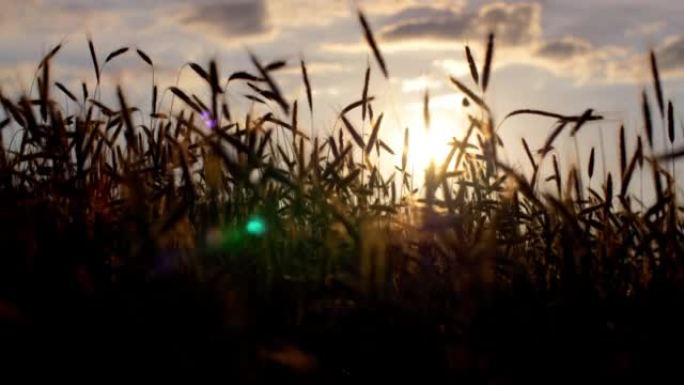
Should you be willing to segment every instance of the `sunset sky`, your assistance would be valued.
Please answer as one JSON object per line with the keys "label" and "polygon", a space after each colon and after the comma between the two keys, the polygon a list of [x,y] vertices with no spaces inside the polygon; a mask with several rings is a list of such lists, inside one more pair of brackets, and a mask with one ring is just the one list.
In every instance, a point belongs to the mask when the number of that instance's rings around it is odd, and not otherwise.
{"label": "sunset sky", "polygon": [[[85,34],[91,33],[102,64],[107,53],[122,46],[138,47],[148,53],[155,62],[156,82],[163,88],[174,84],[180,67],[189,60],[203,64],[216,57],[224,77],[237,70],[251,70],[246,49],[250,49],[265,62],[285,58],[290,65],[276,76],[287,96],[305,101],[298,63],[301,56],[307,61],[314,88],[318,133],[330,132],[336,124],[336,112],[360,96],[366,64],[370,62],[373,73],[371,93],[377,97],[376,110],[385,110],[388,122],[383,135],[398,148],[405,125],[416,131],[421,130],[421,100],[426,87],[430,90],[435,137],[415,144],[432,147],[434,141],[463,135],[461,97],[448,82],[449,74],[470,81],[463,48],[466,43],[473,48],[476,60],[481,64],[487,32],[494,31],[497,37],[494,73],[486,98],[499,118],[517,108],[535,108],[580,115],[586,108],[594,108],[608,120],[588,127],[580,134],[581,157],[587,157],[591,146],[599,146],[598,130],[603,130],[608,169],[615,165],[616,133],[623,122],[630,133],[641,129],[639,92],[646,86],[652,95],[647,55],[650,49],[656,50],[667,96],[681,112],[684,107],[684,31],[681,20],[684,12],[683,1],[603,0],[558,0],[493,2],[458,0],[372,0],[353,2],[338,0],[211,0],[195,1],[165,0],[4,0],[0,20],[0,85],[5,93],[28,89],[38,61],[55,43],[67,43],[54,62],[55,76],[76,91],[81,81],[95,82]],[[105,86],[120,83],[134,101],[148,100],[151,82],[149,69],[131,52],[105,69]],[[523,118],[505,123],[500,131],[510,157],[519,160],[521,152],[520,136],[524,134],[535,147],[540,147],[554,122],[537,118]],[[390,80],[384,80],[366,45],[354,13],[355,3],[366,13],[388,63]],[[181,73],[180,85],[187,88],[203,86],[190,69]],[[229,100],[247,109],[242,90],[229,88]],[[569,146],[560,157],[565,161],[575,154]],[[664,149],[660,135],[654,142]],[[679,129],[677,143],[684,143]],[[104,93],[114,94],[113,86]],[[633,148],[633,135],[627,143]],[[684,119],[679,111],[677,121]]]}

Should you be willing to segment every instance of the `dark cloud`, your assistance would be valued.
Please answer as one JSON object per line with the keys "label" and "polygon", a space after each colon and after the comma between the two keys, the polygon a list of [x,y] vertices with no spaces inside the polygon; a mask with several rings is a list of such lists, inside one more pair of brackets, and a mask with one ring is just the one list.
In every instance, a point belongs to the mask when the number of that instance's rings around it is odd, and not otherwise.
{"label": "dark cloud", "polygon": [[[645,59],[645,52],[617,46],[598,46],[578,37],[573,36],[544,42],[533,52],[536,57],[543,59],[553,68],[560,69],[563,73],[570,72],[580,73],[584,76],[591,74],[606,79],[621,81],[633,81],[639,78],[640,71],[648,65]],[[655,50],[661,72],[677,76],[684,73],[684,36],[678,36],[667,40]]]}
{"label": "dark cloud", "polygon": [[386,24],[400,24],[407,21],[422,22],[428,22],[431,20],[438,20],[441,18],[453,18],[456,13],[449,8],[430,6],[411,6],[393,14],[387,17],[385,21]]}
{"label": "dark cloud", "polygon": [[499,3],[482,6],[476,13],[459,13],[446,8],[423,7],[405,10],[391,18],[382,31],[382,36],[388,40],[410,40],[421,39],[454,41],[460,39],[480,39],[489,32],[494,32],[497,36],[499,43],[511,46],[523,45],[534,41],[540,37],[541,32],[540,19],[541,9],[540,5],[532,3],[517,3],[513,4]]}
{"label": "dark cloud", "polygon": [[181,23],[194,28],[207,29],[225,34],[225,38],[235,37],[254,36],[270,31],[270,26],[268,20],[268,13],[263,0],[235,0],[230,2],[201,4],[192,6],[190,14],[181,19]]}
{"label": "dark cloud", "polygon": [[[681,16],[684,12],[684,2],[669,0],[652,0],[648,1],[640,0],[543,0],[544,8],[543,30],[549,36],[563,36],[570,35],[582,38],[598,46],[609,45],[632,46],[641,50],[645,49],[649,41],[656,41],[669,35],[681,33]],[[634,37],[633,33],[644,25],[656,23],[662,24],[660,29],[652,34],[653,39],[644,40]]]}
{"label": "dark cloud", "polygon": [[665,72],[672,72],[684,69],[684,36],[680,36],[667,42],[657,50],[658,62],[661,69]]}
{"label": "dark cloud", "polygon": [[545,42],[534,52],[539,56],[543,58],[555,60],[569,60],[583,56],[591,52],[592,46],[590,43],[584,40],[572,37],[566,37],[564,38]]}

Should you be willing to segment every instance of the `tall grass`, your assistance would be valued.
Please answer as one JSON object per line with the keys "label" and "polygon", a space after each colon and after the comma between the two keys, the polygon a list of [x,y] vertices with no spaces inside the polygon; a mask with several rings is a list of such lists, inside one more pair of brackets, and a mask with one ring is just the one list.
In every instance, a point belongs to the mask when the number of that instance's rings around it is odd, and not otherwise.
{"label": "tall grass", "polygon": [[[593,147],[586,171],[571,165],[563,171],[553,154],[552,189],[539,188],[541,167],[563,130],[574,135],[589,122],[602,119],[590,109],[575,117],[530,108],[509,113],[503,121],[525,114],[556,121],[542,148],[537,151],[521,140],[534,173],[525,175],[499,159],[496,150],[505,147],[486,100],[494,51],[494,37],[490,35],[481,72],[469,47],[465,47],[473,86],[453,77],[448,80],[463,94],[470,124],[463,138],[451,142],[448,157],[428,169],[421,189],[416,189],[406,161],[412,150],[408,127],[401,152],[383,142],[383,114],[374,109],[367,70],[361,100],[349,104],[340,114],[338,129],[328,136],[305,135],[297,101],[287,100],[278,87],[277,72],[285,63],[267,63],[250,53],[253,69],[231,73],[226,82],[245,82],[251,102],[276,107],[262,115],[232,116],[217,64],[189,65],[206,83],[210,96],[207,100],[176,87],[169,88],[179,108],[159,112],[158,85],[153,83],[150,116],[131,106],[119,88],[117,105],[104,105],[97,92],[104,66],[129,50],[125,47],[108,54],[101,69],[93,43],[89,42],[97,85],[83,88],[82,98],[50,77],[50,65],[61,47],[57,47],[40,62],[37,94],[15,98],[0,94],[4,115],[0,128],[17,130],[18,142],[0,147],[0,304],[15,306],[28,317],[54,319],[49,308],[81,314],[84,304],[115,303],[114,312],[136,313],[113,298],[121,296],[135,304],[138,294],[155,304],[164,293],[147,297],[148,288],[173,276],[210,290],[204,295],[221,299],[216,322],[233,331],[254,337],[253,344],[262,344],[272,333],[290,341],[309,333],[337,348],[309,341],[308,349],[319,354],[318,368],[332,378],[369,372],[374,364],[386,375],[410,371],[411,365],[425,375],[449,374],[463,380],[532,375],[510,349],[527,349],[527,344],[559,353],[545,338],[576,348],[573,328],[590,333],[624,333],[630,341],[624,351],[637,352],[641,347],[639,326],[624,309],[652,309],[640,301],[662,292],[663,301],[676,298],[682,275],[682,208],[677,205],[675,177],[660,162],[680,157],[683,151],[653,155],[653,123],[646,91],[642,103],[647,147],[627,148],[624,128],[619,132],[620,176],[607,175],[597,192],[585,179],[595,180]],[[632,178],[649,164],[657,199],[645,208],[634,203]],[[654,55],[652,59],[658,107],[672,141],[675,123],[672,102],[666,105]],[[596,355],[599,368],[625,369],[614,361],[623,345],[600,342],[608,350]],[[364,34],[385,77],[390,74],[365,17],[359,12]],[[381,153],[403,153],[394,173],[383,173],[377,163]],[[372,131],[364,135],[347,116],[359,108]],[[310,114],[315,110],[306,63],[300,63]],[[560,369],[572,353],[564,351],[559,363],[534,351],[531,358]],[[81,108],[69,116],[54,92],[59,92]],[[311,370],[310,357],[286,350],[306,363],[284,365]],[[279,355],[266,352],[246,359],[279,361]],[[370,346],[389,355],[382,359],[360,351]],[[377,333],[400,339],[397,343],[363,331],[368,324]],[[154,71],[153,59],[138,49],[139,57]],[[265,224],[265,233],[248,230],[254,221]],[[368,344],[377,337],[386,350]],[[429,100],[426,93],[425,118],[429,122]],[[421,348],[437,355],[423,358]],[[375,363],[363,363],[355,352]],[[577,337],[592,342],[592,334]],[[408,366],[391,369],[398,362]]]}

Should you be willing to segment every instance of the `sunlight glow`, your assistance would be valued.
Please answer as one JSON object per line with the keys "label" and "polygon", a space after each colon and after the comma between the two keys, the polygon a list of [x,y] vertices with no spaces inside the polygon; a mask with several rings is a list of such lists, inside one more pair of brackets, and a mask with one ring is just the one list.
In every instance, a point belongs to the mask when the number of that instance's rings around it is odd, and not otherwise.
{"label": "sunlight glow", "polygon": [[435,97],[430,103],[431,123],[429,128],[425,128],[422,115],[422,104],[418,106],[413,104],[408,107],[412,115],[410,128],[409,151],[408,158],[410,171],[421,181],[425,171],[432,162],[437,166],[441,166],[448,155],[451,148],[449,144],[454,138],[461,139],[463,132],[463,124],[464,114],[460,96],[453,94]]}
{"label": "sunlight glow", "polygon": [[438,121],[433,121],[430,129],[416,129],[412,131],[413,136],[410,140],[410,144],[409,159],[410,167],[414,169],[413,173],[422,174],[427,167],[434,162],[437,167],[446,159],[450,149],[449,144],[454,136],[454,132],[457,130],[457,126],[453,123]]}

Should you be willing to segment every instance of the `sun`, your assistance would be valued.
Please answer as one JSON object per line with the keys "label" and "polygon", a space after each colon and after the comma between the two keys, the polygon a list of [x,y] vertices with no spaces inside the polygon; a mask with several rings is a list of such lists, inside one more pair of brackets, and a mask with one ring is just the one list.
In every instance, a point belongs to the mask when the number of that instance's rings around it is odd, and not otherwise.
{"label": "sun", "polygon": [[450,127],[447,122],[441,122],[436,125],[434,121],[429,129],[422,128],[414,129],[411,133],[414,137],[410,138],[409,165],[413,170],[414,173],[422,173],[432,164],[439,166],[444,162],[448,155],[450,148],[449,144],[455,136],[454,133],[457,127]]}
{"label": "sun", "polygon": [[463,112],[458,95],[444,95],[431,102],[431,112],[430,127],[425,127],[422,112],[412,112],[411,124],[409,128],[409,145],[408,164],[409,172],[422,181],[425,171],[432,163],[439,168],[446,159],[451,149],[450,143],[455,139],[462,139],[463,131]]}

